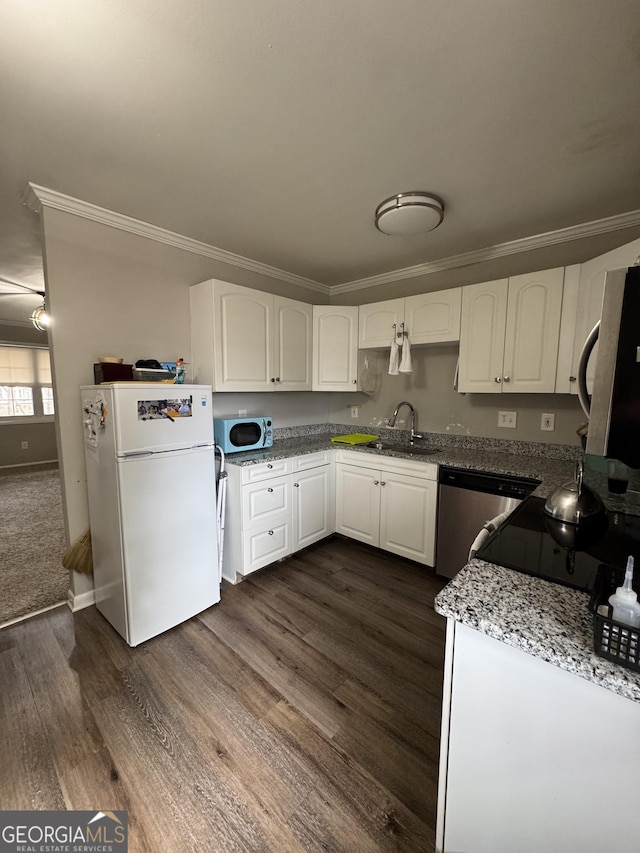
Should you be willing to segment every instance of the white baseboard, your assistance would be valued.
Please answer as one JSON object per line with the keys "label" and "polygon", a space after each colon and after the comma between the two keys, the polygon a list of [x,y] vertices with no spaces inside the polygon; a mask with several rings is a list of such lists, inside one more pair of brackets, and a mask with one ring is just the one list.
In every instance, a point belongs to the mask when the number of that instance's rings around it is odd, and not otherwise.
{"label": "white baseboard", "polygon": [[75,612],[95,604],[95,590],[93,589],[75,595],[72,590],[69,590],[67,602],[69,609],[73,612]]}
{"label": "white baseboard", "polygon": [[64,606],[65,602],[63,601],[29,613],[19,617],[0,624],[0,630],[27,620],[47,612]]}
{"label": "white baseboard", "polygon": [[20,468],[47,464],[58,463],[58,459],[56,457],[55,459],[43,460],[32,462],[24,462],[8,465],[4,465],[0,466],[0,470],[15,468]]}

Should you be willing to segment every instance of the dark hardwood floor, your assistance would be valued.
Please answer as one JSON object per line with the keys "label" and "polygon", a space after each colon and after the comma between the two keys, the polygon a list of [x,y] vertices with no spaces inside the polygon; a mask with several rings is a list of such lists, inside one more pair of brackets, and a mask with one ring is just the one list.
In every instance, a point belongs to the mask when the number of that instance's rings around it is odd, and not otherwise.
{"label": "dark hardwood floor", "polygon": [[156,853],[183,851],[348,851],[354,853],[433,850],[444,633],[444,620],[433,611],[433,597],[444,584],[433,571],[337,536],[256,574],[237,586],[223,585],[221,604],[136,649],[130,649],[93,607],[72,615],[65,607],[0,632],[0,809],[126,809],[129,814],[129,850]]}

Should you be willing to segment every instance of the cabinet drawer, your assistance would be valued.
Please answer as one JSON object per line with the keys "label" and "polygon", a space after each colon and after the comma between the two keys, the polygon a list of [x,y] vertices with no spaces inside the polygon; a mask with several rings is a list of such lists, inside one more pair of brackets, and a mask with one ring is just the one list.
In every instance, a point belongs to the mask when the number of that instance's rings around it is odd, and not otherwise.
{"label": "cabinet drawer", "polygon": [[274,518],[291,513],[291,478],[288,476],[243,486],[242,491],[242,509],[243,529],[245,530],[259,526],[263,527],[271,522]]}
{"label": "cabinet drawer", "polygon": [[291,518],[279,518],[268,527],[243,532],[243,559],[242,574],[248,574],[273,562],[291,553]]}
{"label": "cabinet drawer", "polygon": [[265,480],[265,479],[274,478],[290,473],[291,468],[289,459],[283,459],[252,465],[242,466],[242,484],[248,484]]}
{"label": "cabinet drawer", "polygon": [[320,451],[298,457],[294,457],[291,461],[293,471],[300,471],[320,466],[325,464],[329,464],[330,460],[330,451]]}

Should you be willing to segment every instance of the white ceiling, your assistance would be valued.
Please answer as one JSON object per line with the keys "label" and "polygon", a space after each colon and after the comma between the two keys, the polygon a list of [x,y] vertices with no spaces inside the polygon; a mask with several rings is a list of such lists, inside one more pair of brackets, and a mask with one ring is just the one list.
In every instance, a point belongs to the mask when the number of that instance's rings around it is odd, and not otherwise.
{"label": "white ceiling", "polygon": [[[346,0],[5,0],[0,7],[0,164],[0,278],[42,286],[37,217],[19,201],[29,181],[327,285],[335,285],[640,208],[640,8],[637,0]],[[429,235],[407,238],[387,237],[373,227],[375,205],[396,192],[427,189],[445,199],[445,222]]]}

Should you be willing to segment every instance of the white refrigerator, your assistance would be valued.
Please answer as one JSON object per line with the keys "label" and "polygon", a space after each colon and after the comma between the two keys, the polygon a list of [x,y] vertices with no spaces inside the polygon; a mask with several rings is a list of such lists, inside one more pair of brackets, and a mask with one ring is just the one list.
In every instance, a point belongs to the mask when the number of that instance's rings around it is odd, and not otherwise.
{"label": "white refrigerator", "polygon": [[177,625],[219,601],[221,583],[217,555],[216,496],[211,386],[132,382],[81,387],[81,395],[94,571],[96,607],[131,646],[135,646]]}

